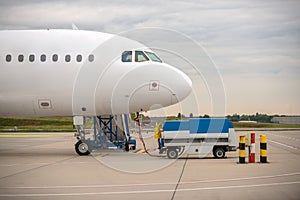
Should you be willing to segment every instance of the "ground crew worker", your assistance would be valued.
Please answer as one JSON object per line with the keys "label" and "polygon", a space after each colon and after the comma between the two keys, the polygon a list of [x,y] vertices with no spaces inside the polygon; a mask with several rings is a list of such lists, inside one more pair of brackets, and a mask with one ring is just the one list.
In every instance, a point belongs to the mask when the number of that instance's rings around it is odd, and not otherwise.
{"label": "ground crew worker", "polygon": [[161,149],[161,141],[160,143],[161,135],[161,131],[159,127],[158,123],[156,123],[154,131],[154,138],[158,139],[158,149]]}

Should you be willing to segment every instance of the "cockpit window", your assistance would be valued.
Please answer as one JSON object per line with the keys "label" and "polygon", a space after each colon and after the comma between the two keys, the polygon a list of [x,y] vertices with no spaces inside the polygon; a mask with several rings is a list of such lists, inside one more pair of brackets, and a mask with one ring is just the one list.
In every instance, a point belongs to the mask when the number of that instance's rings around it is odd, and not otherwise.
{"label": "cockpit window", "polygon": [[155,54],[151,52],[145,52],[150,59],[155,62],[162,62],[160,58]]}
{"label": "cockpit window", "polygon": [[149,59],[144,53],[143,51],[135,51],[135,62],[142,62],[150,60]]}
{"label": "cockpit window", "polygon": [[132,51],[126,51],[122,53],[122,62],[132,62]]}

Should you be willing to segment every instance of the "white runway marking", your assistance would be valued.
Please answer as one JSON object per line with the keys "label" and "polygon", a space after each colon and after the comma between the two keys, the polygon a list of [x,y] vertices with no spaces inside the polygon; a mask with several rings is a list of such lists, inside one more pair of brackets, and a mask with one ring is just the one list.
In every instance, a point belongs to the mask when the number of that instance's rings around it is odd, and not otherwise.
{"label": "white runway marking", "polygon": [[287,147],[289,148],[298,150],[299,148],[292,146],[281,143],[268,139],[267,141],[269,141],[276,144]]}
{"label": "white runway marking", "polygon": [[[9,167],[18,166],[22,166],[27,165],[25,166],[36,165],[43,165],[58,164],[54,162],[55,163],[23,163],[7,164],[0,164],[0,167]],[[80,164],[95,164],[95,162],[61,162],[63,163],[58,163],[61,164],[67,165],[69,164],[73,165]]]}
{"label": "white runway marking", "polygon": [[[25,187],[27,186],[17,187],[0,187],[0,189],[63,189],[70,188],[68,189],[77,188],[101,188],[122,187],[143,186],[165,185],[175,185],[178,183],[176,182],[167,182],[163,183],[152,183],[130,184],[126,184],[106,185],[87,185],[67,186],[35,186],[29,187],[31,186]],[[293,176],[300,175],[300,171],[295,173],[282,174],[276,175],[264,176],[246,177],[242,178],[222,179],[206,180],[192,181],[184,182],[180,182],[180,185],[189,184],[206,183],[219,182],[240,181],[247,180],[262,179],[266,179],[282,177]]]}
{"label": "white runway marking", "polygon": [[[102,192],[82,193],[74,193],[46,194],[0,194],[0,197],[39,197],[60,196],[77,196],[98,195],[113,195],[128,194],[132,194],[153,193],[174,192],[173,188],[168,190],[151,190],[133,191],[129,191],[109,192]],[[300,180],[295,182],[281,182],[265,184],[242,185],[223,186],[213,187],[192,188],[181,189],[177,189],[177,192],[195,191],[212,190],[233,189],[247,188],[260,187],[281,186],[285,185],[289,185],[300,184]]]}
{"label": "white runway marking", "polygon": [[47,165],[52,163],[25,163],[23,164],[0,164],[0,167],[9,167],[20,166],[24,166],[27,165],[25,166],[36,165]]}
{"label": "white runway marking", "polygon": [[300,139],[291,137],[283,136],[282,135],[270,134],[273,136],[279,137],[291,140],[296,141],[300,141]]}

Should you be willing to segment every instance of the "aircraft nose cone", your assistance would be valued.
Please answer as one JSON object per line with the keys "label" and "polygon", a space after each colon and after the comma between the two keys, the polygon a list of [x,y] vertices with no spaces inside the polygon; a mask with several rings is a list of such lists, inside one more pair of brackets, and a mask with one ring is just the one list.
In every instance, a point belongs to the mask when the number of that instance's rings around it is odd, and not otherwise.
{"label": "aircraft nose cone", "polygon": [[[175,104],[185,99],[192,91],[192,81],[187,75],[178,69],[170,65],[163,63],[138,63],[138,65],[133,67],[120,77],[115,76],[117,83],[113,84],[114,87],[110,90],[105,89],[108,85],[100,84],[97,95],[98,99],[97,102],[106,102],[106,104],[99,104],[99,110],[106,110],[105,113],[130,113],[140,111],[146,111]],[[103,91],[111,91],[111,94],[103,95]],[[102,82],[108,82],[112,80],[111,76],[107,76],[107,81]],[[104,99],[107,97],[111,97],[111,101]]]}
{"label": "aircraft nose cone", "polygon": [[172,93],[172,104],[175,103],[179,102],[183,100],[191,93],[192,89],[192,82],[191,80],[185,73],[174,67],[170,66],[170,70],[172,70],[172,73],[169,73],[173,75],[172,82],[170,85]]}

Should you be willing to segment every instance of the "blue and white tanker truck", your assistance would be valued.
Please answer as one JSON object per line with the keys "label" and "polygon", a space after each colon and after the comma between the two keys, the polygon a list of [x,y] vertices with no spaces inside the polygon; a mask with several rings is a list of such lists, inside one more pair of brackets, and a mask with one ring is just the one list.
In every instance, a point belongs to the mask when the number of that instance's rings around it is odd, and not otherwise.
{"label": "blue and white tanker truck", "polygon": [[234,130],[233,124],[226,118],[191,118],[188,120],[181,120],[167,121],[164,123],[163,134],[163,142],[164,144],[160,151],[161,154],[167,153],[168,158],[173,159],[183,155],[194,155],[205,156],[209,154],[213,153],[214,157],[219,158],[224,158],[226,152],[231,151],[236,151],[238,144],[237,137]]}

